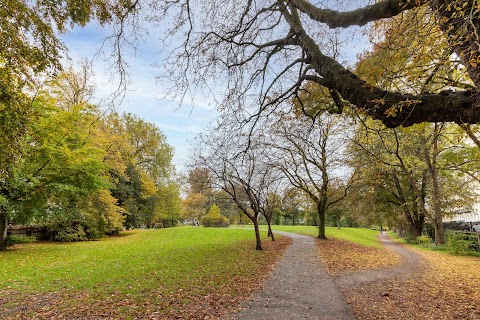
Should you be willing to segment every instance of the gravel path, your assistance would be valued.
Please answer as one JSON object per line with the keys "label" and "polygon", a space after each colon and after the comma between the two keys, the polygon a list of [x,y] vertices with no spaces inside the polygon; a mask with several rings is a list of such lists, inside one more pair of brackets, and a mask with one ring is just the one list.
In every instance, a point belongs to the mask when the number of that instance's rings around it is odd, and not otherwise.
{"label": "gravel path", "polygon": [[384,268],[367,271],[363,271],[344,274],[337,277],[335,281],[340,288],[347,289],[354,285],[360,285],[363,283],[386,279],[400,279],[407,277],[416,272],[417,272],[425,267],[424,261],[422,259],[421,255],[405,247],[398,243],[391,240],[388,235],[384,233],[379,236],[382,243],[385,247],[390,249],[399,254],[402,258],[402,262],[397,266],[389,268]]}
{"label": "gravel path", "polygon": [[288,233],[277,232],[289,236],[294,240],[274,269],[271,275],[262,289],[254,295],[253,299],[246,305],[244,309],[230,318],[239,320],[280,319],[284,320],[293,319],[354,319],[350,306],[346,302],[341,292],[334,281],[326,272],[321,264],[316,245],[316,239],[312,237]]}

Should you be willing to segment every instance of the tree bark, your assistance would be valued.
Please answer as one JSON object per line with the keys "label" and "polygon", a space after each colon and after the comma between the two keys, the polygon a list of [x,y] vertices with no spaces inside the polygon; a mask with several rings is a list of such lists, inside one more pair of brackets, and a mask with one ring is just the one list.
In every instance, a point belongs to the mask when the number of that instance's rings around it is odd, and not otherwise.
{"label": "tree bark", "polygon": [[427,165],[432,181],[432,187],[433,217],[433,221],[435,229],[435,244],[437,245],[445,243],[444,235],[443,220],[443,216],[441,206],[440,181],[439,183],[437,157],[439,153],[438,140],[443,124],[435,124],[434,132],[432,137],[433,141],[433,149],[430,158],[430,155],[424,142],[424,154]]}
{"label": "tree bark", "polygon": [[325,23],[331,28],[347,27],[355,25],[362,26],[366,24],[380,19],[389,18],[397,15],[404,11],[424,5],[427,1],[426,0],[416,1],[394,0],[382,1],[352,11],[342,12],[326,9],[322,9],[312,4],[308,1],[302,0],[291,0],[290,4],[306,14],[313,20]]}
{"label": "tree bark", "polygon": [[0,205],[0,251],[2,251],[6,250],[7,246],[6,246],[7,226],[7,220],[6,213]]}
{"label": "tree bark", "polygon": [[[449,90],[438,93],[429,93],[417,95],[405,94],[398,92],[389,92],[368,84],[336,61],[322,53],[316,41],[310,37],[302,26],[302,22],[295,8],[291,7],[291,12],[286,7],[282,7],[284,18],[298,37],[299,46],[303,48],[307,56],[307,63],[315,70],[319,77],[302,79],[314,81],[332,90],[336,90],[343,98],[374,119],[382,121],[386,127],[409,126],[419,123],[428,122],[480,123],[480,112],[478,112],[478,101],[477,92],[466,91],[462,92],[456,92]],[[476,85],[480,85],[474,79],[477,67],[470,67],[469,72]],[[452,32],[456,32],[455,27]]]}
{"label": "tree bark", "polygon": [[318,238],[321,239],[328,239],[326,238],[325,229],[325,208],[321,204],[317,204],[317,209],[319,221],[318,226],[319,231]]}
{"label": "tree bark", "polygon": [[271,216],[269,220],[269,218],[265,219],[267,220],[268,232],[268,236],[272,239],[270,240],[275,241],[274,235],[272,230],[271,227]]}
{"label": "tree bark", "polygon": [[261,240],[259,228],[257,219],[252,219],[252,221],[254,225],[256,240],[256,250],[263,250],[261,244]]}

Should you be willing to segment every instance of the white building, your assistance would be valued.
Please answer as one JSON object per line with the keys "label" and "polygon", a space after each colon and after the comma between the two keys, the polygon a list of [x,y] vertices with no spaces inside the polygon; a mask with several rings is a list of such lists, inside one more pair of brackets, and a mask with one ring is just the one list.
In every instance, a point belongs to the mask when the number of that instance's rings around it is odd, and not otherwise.
{"label": "white building", "polygon": [[475,222],[480,222],[480,203],[476,202],[478,203],[474,203],[473,210],[469,211],[464,211],[460,213],[454,215],[450,217],[444,219],[444,221],[448,222],[449,221],[454,221]]}

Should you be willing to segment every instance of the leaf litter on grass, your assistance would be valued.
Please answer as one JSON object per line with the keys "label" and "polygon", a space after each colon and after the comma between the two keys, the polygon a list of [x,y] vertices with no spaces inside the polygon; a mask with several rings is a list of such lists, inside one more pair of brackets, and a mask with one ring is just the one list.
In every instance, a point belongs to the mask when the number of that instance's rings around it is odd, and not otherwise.
{"label": "leaf litter on grass", "polygon": [[[480,319],[480,257],[471,257],[453,256],[443,253],[413,249],[421,255],[426,263],[427,267],[403,280],[395,278],[393,273],[391,279],[372,282],[360,285],[355,285],[344,291],[344,295],[354,311],[355,318],[361,320],[385,319],[394,320],[415,320],[419,319],[432,320],[446,320],[454,319],[475,320]],[[389,258],[386,252],[375,252],[349,242],[339,243],[332,241],[319,241],[319,248],[325,265],[331,275],[339,275],[344,273],[391,266],[397,260]]]}
{"label": "leaf litter on grass", "polygon": [[[5,319],[74,319],[216,319],[233,310],[244,300],[248,299],[262,284],[277,261],[292,240],[286,237],[280,237],[275,242],[263,241],[264,251],[253,250],[254,246],[251,241],[246,241],[236,246],[241,252],[242,261],[230,261],[231,272],[227,274],[221,272],[212,274],[211,272],[179,275],[174,285],[158,283],[158,287],[130,292],[126,290],[103,290],[102,286],[80,290],[64,290],[60,292],[44,293],[24,292],[0,290],[0,296],[5,297],[0,302],[0,318]],[[197,267],[215,268],[214,264]]]}
{"label": "leaf litter on grass", "polygon": [[328,273],[334,276],[343,273],[364,270],[371,270],[380,268],[391,267],[399,264],[401,260],[400,256],[392,251],[385,248],[380,248],[360,245],[349,241],[332,238],[327,240],[317,240],[317,244],[319,249],[319,253],[322,259],[324,265]]}

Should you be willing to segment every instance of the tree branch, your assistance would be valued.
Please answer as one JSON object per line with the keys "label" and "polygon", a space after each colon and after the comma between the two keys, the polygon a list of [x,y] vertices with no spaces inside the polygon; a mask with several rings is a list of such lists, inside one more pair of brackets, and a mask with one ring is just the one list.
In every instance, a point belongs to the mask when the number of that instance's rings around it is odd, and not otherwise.
{"label": "tree branch", "polygon": [[312,19],[319,22],[327,24],[331,28],[347,27],[355,25],[362,26],[366,24],[380,19],[393,17],[404,11],[421,6],[429,2],[425,0],[410,1],[400,0],[391,0],[381,1],[371,5],[355,10],[347,12],[341,12],[328,9],[321,9],[305,0],[290,0],[289,4],[307,15]]}

